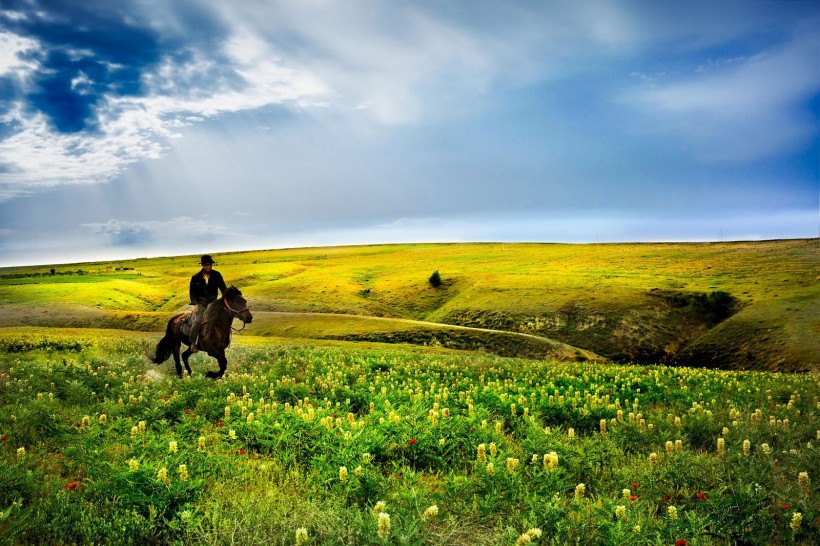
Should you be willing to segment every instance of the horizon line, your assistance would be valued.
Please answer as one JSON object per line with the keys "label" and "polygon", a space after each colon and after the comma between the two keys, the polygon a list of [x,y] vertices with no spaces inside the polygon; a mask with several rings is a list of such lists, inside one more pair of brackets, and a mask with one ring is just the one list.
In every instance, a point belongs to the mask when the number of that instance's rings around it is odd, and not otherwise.
{"label": "horizon line", "polygon": [[[778,242],[820,240],[820,236],[813,237],[795,237],[760,239],[694,240],[634,241],[598,241],[576,242],[544,241],[433,241],[370,243],[350,243],[352,244],[294,246],[210,251],[211,255],[217,256],[258,252],[273,252],[299,250],[391,246],[436,245],[499,245],[503,244],[514,245],[555,245],[578,246],[603,245],[666,245],[670,244],[701,245]],[[146,260],[193,257],[203,254],[202,253],[164,254],[117,258],[90,259],[83,261],[73,261],[42,263],[24,263],[5,265],[0,265],[0,271],[8,269],[82,265],[99,263],[130,262]]]}

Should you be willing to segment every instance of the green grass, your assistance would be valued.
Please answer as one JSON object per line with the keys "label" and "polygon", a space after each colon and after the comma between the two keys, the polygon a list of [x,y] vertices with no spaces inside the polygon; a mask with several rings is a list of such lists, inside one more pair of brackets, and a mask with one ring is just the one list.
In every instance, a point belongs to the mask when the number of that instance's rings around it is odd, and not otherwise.
{"label": "green grass", "polygon": [[[818,239],[738,243],[561,245],[555,244],[429,244],[295,249],[220,254],[218,267],[229,283],[239,286],[255,312],[302,313],[301,336],[314,337],[310,330],[320,321],[307,314],[327,313],[415,320],[526,333],[556,340],[620,362],[670,363],[694,366],[792,371],[820,369],[820,296]],[[47,273],[52,266],[0,270],[0,325],[92,326],[154,330],[162,325],[161,316],[186,308],[188,279],[198,269],[196,256],[54,266],[57,272],[83,270],[90,274],[12,278],[8,275]],[[724,291],[738,299],[737,313],[717,325],[693,306],[678,308],[656,294],[677,294],[684,299]],[[346,321],[349,330],[338,335],[361,339],[371,328],[366,321]],[[444,285],[434,289],[427,280],[437,269]],[[120,266],[133,267],[132,271],[113,271]],[[398,334],[405,327],[395,321]]]}
{"label": "green grass", "polygon": [[[816,374],[783,374],[510,359],[426,347],[238,336],[228,352],[228,373],[223,381],[205,380],[203,372],[217,365],[202,354],[193,357],[194,378],[174,380],[171,363],[156,367],[146,359],[157,334],[89,329],[12,328],[0,330],[0,543],[213,544],[295,544],[298,528],[307,529],[307,544],[514,544],[529,528],[542,530],[532,544],[672,544],[684,538],[689,545],[736,544],[812,545],[820,528],[820,455],[820,383]],[[382,500],[391,523],[380,537],[375,506]],[[559,459],[555,469],[546,468],[543,455],[554,452]],[[800,526],[790,527],[796,511],[802,515]],[[725,452],[718,451],[718,437],[725,441]],[[424,514],[434,504],[438,514]]]}

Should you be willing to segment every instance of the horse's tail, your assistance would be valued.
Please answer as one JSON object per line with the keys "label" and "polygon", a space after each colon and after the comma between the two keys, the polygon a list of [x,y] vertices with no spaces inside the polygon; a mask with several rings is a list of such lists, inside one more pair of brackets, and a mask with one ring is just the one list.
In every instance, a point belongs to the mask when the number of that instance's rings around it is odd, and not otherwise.
{"label": "horse's tail", "polygon": [[173,352],[174,342],[174,335],[173,331],[174,323],[174,319],[171,319],[168,323],[165,336],[159,341],[156,347],[155,356],[150,360],[156,364],[163,364]]}

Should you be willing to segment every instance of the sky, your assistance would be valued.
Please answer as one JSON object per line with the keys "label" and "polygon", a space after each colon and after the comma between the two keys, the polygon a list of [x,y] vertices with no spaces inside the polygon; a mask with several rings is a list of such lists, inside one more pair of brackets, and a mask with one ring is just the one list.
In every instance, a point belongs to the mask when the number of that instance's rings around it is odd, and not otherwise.
{"label": "sky", "polygon": [[806,0],[744,1],[329,0],[224,2],[220,0],[0,0],[0,267],[292,247],[403,242],[558,242],[707,241],[818,237],[820,227],[820,3]]}

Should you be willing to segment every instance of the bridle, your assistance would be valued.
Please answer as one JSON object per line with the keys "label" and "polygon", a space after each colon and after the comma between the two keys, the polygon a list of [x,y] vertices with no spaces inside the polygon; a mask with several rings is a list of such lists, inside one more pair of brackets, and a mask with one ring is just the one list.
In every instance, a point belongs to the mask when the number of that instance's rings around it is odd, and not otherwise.
{"label": "bridle", "polygon": [[243,323],[243,327],[240,329],[236,329],[231,325],[231,329],[235,331],[241,331],[245,329],[247,323],[241,319],[240,314],[245,311],[249,310],[248,306],[243,308],[237,311],[232,308],[228,303],[227,299],[223,298],[224,306],[228,309],[231,314],[232,318],[239,318]]}

